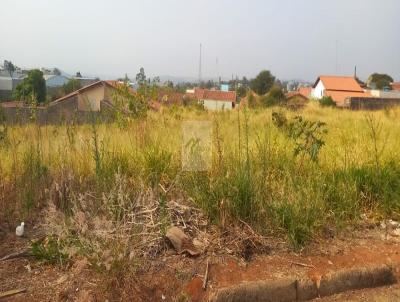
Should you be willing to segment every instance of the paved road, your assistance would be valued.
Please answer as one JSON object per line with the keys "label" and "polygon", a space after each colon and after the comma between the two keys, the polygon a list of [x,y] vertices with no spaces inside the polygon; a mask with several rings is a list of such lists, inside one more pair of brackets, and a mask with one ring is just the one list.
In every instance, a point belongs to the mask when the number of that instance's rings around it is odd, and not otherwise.
{"label": "paved road", "polygon": [[324,298],[315,300],[321,302],[337,302],[341,301],[356,302],[400,302],[400,283],[392,286],[372,289],[368,289],[357,291],[348,292],[329,297]]}

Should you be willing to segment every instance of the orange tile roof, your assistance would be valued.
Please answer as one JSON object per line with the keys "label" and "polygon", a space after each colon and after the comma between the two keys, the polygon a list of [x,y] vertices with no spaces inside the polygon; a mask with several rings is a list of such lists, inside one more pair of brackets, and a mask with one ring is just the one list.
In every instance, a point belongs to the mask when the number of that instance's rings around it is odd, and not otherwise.
{"label": "orange tile roof", "polygon": [[300,87],[298,90],[299,93],[304,96],[308,98],[310,97],[312,89],[312,87]]}
{"label": "orange tile roof", "polygon": [[232,91],[225,91],[213,90],[199,89],[195,89],[195,97],[198,99],[206,99],[220,101],[228,101],[235,102],[236,100],[236,92]]}
{"label": "orange tile roof", "polygon": [[298,91],[290,91],[285,94],[286,99],[289,99],[295,97],[299,97],[304,99],[308,99],[308,97]]}
{"label": "orange tile roof", "polygon": [[354,77],[346,76],[319,76],[313,87],[314,89],[320,80],[321,80],[325,88],[325,90],[344,91],[363,92],[363,90],[359,84]]}
{"label": "orange tile roof", "polygon": [[353,97],[372,97],[372,95],[368,92],[362,92],[342,91],[338,91],[326,90],[325,92],[325,96],[329,96],[339,105],[343,104],[346,98]]}

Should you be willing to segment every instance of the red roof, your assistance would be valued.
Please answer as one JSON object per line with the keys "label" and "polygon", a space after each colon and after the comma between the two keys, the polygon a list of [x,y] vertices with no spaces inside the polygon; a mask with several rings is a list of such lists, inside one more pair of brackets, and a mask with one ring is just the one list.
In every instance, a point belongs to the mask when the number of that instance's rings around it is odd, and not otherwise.
{"label": "red roof", "polygon": [[369,93],[367,92],[362,91],[364,92],[340,91],[338,91],[326,90],[325,93],[326,96],[329,96],[339,105],[343,104],[346,98],[353,97],[362,97],[366,98],[371,97],[373,96]]}
{"label": "red roof", "polygon": [[316,87],[319,81],[323,81],[322,82],[325,88],[325,90],[342,91],[364,92],[363,91],[363,90],[357,81],[354,77],[346,76],[319,76],[313,87],[314,88]]}
{"label": "red roof", "polygon": [[392,90],[396,90],[400,91],[400,82],[393,82],[395,83],[391,83],[391,86]]}
{"label": "red roof", "polygon": [[307,98],[309,98],[311,94],[312,88],[313,87],[300,87],[298,90],[299,93]]}
{"label": "red roof", "polygon": [[307,99],[306,100],[310,97],[306,96],[298,91],[290,91],[285,94],[286,99],[290,99],[294,97],[299,97],[303,99]]}
{"label": "red roof", "polygon": [[213,90],[199,89],[195,89],[195,96],[197,99],[206,100],[204,99],[210,100],[221,101],[225,101],[236,102],[236,92],[232,91],[225,91]]}

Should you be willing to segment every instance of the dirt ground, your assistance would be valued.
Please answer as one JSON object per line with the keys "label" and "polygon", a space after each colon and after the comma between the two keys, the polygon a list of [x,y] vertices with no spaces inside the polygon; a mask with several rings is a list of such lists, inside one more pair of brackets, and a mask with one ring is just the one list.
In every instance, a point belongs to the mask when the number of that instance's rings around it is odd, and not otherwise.
{"label": "dirt ground", "polygon": [[[385,232],[378,227],[371,229],[349,230],[336,238],[313,243],[299,252],[289,251],[284,244],[279,249],[279,244],[262,254],[254,254],[246,259],[223,252],[212,252],[193,258],[186,255],[177,255],[172,248],[160,257],[140,266],[136,274],[130,276],[97,272],[85,260],[78,260],[70,267],[65,269],[40,263],[32,258],[22,258],[4,261],[0,261],[0,294],[8,290],[25,288],[26,292],[7,298],[0,299],[0,301],[200,301],[207,301],[210,294],[217,289],[234,285],[246,281],[269,280],[289,277],[304,278],[311,278],[347,268],[365,267],[383,264],[392,265],[398,278],[400,274],[400,238],[392,236],[385,237]],[[400,301],[400,286],[395,286],[351,292],[321,299],[318,301]],[[0,257],[25,248],[29,241],[29,234],[24,238],[16,238],[14,234],[8,232],[0,241]],[[202,289],[207,260],[209,264],[207,290]]]}

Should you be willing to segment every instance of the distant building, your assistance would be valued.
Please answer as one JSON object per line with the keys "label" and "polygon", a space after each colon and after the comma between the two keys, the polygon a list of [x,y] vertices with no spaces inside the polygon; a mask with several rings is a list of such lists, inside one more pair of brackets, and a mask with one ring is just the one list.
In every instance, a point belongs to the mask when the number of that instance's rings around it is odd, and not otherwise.
{"label": "distant building", "polygon": [[235,91],[221,91],[215,90],[199,89],[195,89],[194,96],[203,105],[205,109],[212,110],[232,110],[235,106],[237,96]]}
{"label": "distant building", "polygon": [[400,91],[400,82],[395,82],[391,83],[391,89],[393,90]]}
{"label": "distant building", "polygon": [[286,100],[290,100],[296,98],[303,99],[301,100],[307,101],[309,98],[298,91],[289,91],[291,92],[287,92],[285,95]]}
{"label": "distant building", "polygon": [[75,76],[71,78],[74,79],[78,81],[82,87],[90,85],[99,81],[99,78],[89,77],[83,77]]}
{"label": "distant building", "polygon": [[297,91],[299,91],[297,92],[308,99],[311,97],[312,89],[312,87],[299,87]]}
{"label": "distant building", "polygon": [[228,90],[229,92],[229,86],[230,88],[229,84],[221,84],[220,86],[220,90],[223,91],[227,92]]}
{"label": "distant building", "polygon": [[97,112],[101,111],[102,106],[104,102],[111,104],[113,103],[113,93],[116,89],[117,83],[113,81],[98,81],[90,85],[88,85],[54,101],[49,104],[49,109],[57,106],[62,107],[62,104],[70,104],[66,107],[73,108],[77,111],[90,112]]}
{"label": "distant building", "polygon": [[49,88],[53,88],[60,87],[69,82],[69,78],[63,75],[50,74],[46,74],[43,76],[46,82],[46,87]]}
{"label": "distant building", "polygon": [[3,100],[11,100],[13,91],[20,82],[22,82],[23,78],[22,76],[20,77],[15,77],[13,74],[13,77],[8,76],[4,75],[5,76],[0,76],[0,101]]}
{"label": "distant building", "polygon": [[370,93],[365,91],[362,88],[354,77],[346,76],[320,76],[316,81],[313,87],[312,91],[311,96],[316,99],[320,99],[325,96],[330,96],[335,102],[337,106],[341,107],[345,106],[345,102],[346,98],[353,97],[371,97]]}
{"label": "distant building", "polygon": [[298,90],[299,91],[290,91],[285,94],[286,102],[286,106],[291,109],[298,109],[303,107],[307,104],[309,100],[309,96],[307,96],[302,93]]}
{"label": "distant building", "polygon": [[379,98],[398,99],[400,99],[400,90],[371,90],[369,91],[372,97]]}
{"label": "distant building", "polygon": [[[113,96],[117,88],[117,83],[113,81],[100,81],[91,84],[49,103],[46,107],[42,105],[37,108],[37,122],[41,124],[55,124],[65,122],[89,122],[94,115],[99,116],[106,120],[113,117],[112,115],[108,116],[107,113],[112,112],[116,110],[113,100]],[[6,114],[7,123],[27,123],[31,114],[32,108],[26,105],[22,102],[9,102],[5,103],[0,103]],[[125,110],[125,108],[120,108],[117,110]]]}

